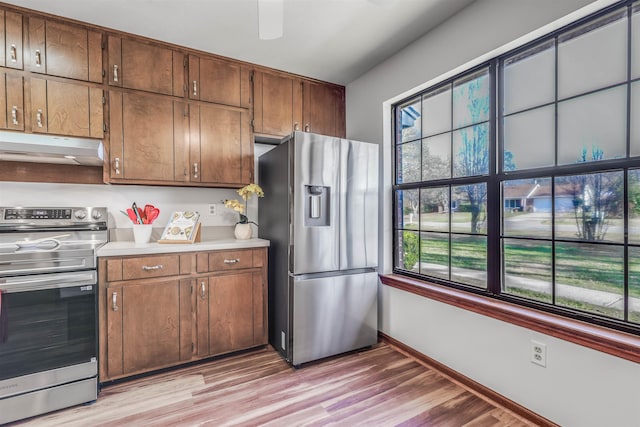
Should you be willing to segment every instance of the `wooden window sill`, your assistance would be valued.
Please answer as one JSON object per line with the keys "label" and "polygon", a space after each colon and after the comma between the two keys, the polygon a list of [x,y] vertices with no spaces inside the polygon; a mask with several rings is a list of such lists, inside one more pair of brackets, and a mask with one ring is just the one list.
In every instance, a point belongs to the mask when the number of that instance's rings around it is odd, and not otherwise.
{"label": "wooden window sill", "polygon": [[380,275],[381,282],[385,285],[457,307],[532,330],[593,349],[634,362],[640,363],[640,337],[635,335],[591,324],[499,300],[432,283],[394,274]]}

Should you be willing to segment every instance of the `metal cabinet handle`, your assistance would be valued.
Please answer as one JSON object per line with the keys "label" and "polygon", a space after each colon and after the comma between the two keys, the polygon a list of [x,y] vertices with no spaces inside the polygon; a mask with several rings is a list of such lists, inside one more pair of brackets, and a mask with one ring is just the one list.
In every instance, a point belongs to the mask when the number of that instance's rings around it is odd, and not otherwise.
{"label": "metal cabinet handle", "polygon": [[148,271],[159,270],[163,268],[163,265],[159,264],[160,265],[148,266],[142,266],[142,268],[144,271]]}
{"label": "metal cabinet handle", "polygon": [[17,125],[19,124],[18,117],[18,107],[14,105],[15,106],[12,106],[11,116],[12,118],[12,123],[13,125]]}
{"label": "metal cabinet handle", "polygon": [[12,44],[10,48],[10,60],[13,62],[17,62],[17,48],[15,44]]}
{"label": "metal cabinet handle", "polygon": [[200,295],[201,293],[201,297],[203,300],[206,296],[206,291],[205,282],[201,282],[201,290]]}
{"label": "metal cabinet handle", "polygon": [[293,127],[294,129],[294,131],[298,131],[299,129],[299,124],[296,122],[295,122]]}
{"label": "metal cabinet handle", "polygon": [[224,264],[234,264],[240,262],[240,259],[238,258],[234,259],[224,259]]}
{"label": "metal cabinet handle", "polygon": [[117,296],[117,292],[113,292],[112,297],[112,309],[114,312],[118,311]]}
{"label": "metal cabinet handle", "polygon": [[35,53],[35,65],[38,67],[42,66],[41,65],[41,54],[40,50],[36,50]]}
{"label": "metal cabinet handle", "polygon": [[310,126],[309,124],[305,124],[305,132],[310,132]]}
{"label": "metal cabinet handle", "polygon": [[195,162],[193,164],[193,177],[197,179],[199,174],[198,168],[198,164],[199,163]]}
{"label": "metal cabinet handle", "polygon": [[118,65],[114,64],[113,69],[113,80],[114,82],[118,82],[119,81],[118,72]]}
{"label": "metal cabinet handle", "polygon": [[36,117],[37,127],[42,128],[43,126],[43,113],[42,109],[38,109],[36,115]]}
{"label": "metal cabinet handle", "polygon": [[197,96],[197,82],[195,79],[193,82],[193,95],[196,96]]}
{"label": "metal cabinet handle", "polygon": [[114,160],[114,167],[116,175],[119,175],[120,173],[120,161],[119,157],[116,157]]}

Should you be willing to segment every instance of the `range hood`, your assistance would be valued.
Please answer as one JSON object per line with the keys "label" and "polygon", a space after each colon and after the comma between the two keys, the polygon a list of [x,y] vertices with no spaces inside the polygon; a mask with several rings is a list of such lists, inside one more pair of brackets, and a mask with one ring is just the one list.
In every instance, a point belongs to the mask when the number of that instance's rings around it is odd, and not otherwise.
{"label": "range hood", "polygon": [[97,139],[56,136],[50,135],[32,134],[4,131],[0,131],[0,161],[12,161],[97,166],[102,166],[104,155],[103,144],[101,140]]}

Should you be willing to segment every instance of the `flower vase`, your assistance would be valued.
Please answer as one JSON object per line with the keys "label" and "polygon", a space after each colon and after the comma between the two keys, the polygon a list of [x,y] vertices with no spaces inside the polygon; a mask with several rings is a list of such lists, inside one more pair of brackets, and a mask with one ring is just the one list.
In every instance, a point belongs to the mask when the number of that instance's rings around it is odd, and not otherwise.
{"label": "flower vase", "polygon": [[249,223],[239,223],[235,225],[234,235],[235,233],[235,238],[239,240],[243,240],[250,239],[252,236],[252,231],[251,224]]}

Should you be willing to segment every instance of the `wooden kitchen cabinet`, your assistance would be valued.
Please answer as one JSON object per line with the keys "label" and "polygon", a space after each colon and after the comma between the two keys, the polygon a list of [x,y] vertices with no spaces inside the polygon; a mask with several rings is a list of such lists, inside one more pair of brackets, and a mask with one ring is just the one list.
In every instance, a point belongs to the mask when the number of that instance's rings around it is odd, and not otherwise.
{"label": "wooden kitchen cabinet", "polygon": [[248,110],[214,104],[202,103],[191,103],[189,107],[189,127],[190,131],[189,154],[189,181],[193,183],[210,184],[221,186],[237,187],[248,184],[253,181],[253,148]]}
{"label": "wooden kitchen cabinet", "polygon": [[25,129],[24,98],[24,84],[22,75],[9,74],[0,68],[0,128],[5,129],[21,131]]}
{"label": "wooden kitchen cabinet", "polygon": [[112,86],[139,90],[174,96],[183,97],[185,88],[184,79],[185,62],[183,53],[164,46],[148,43],[138,40],[113,36],[108,36],[108,83]]}
{"label": "wooden kitchen cabinet", "polygon": [[263,135],[269,138],[282,138],[297,130],[302,130],[302,81],[294,76],[257,70],[254,74],[254,134]]}
{"label": "wooden kitchen cabinet", "polygon": [[189,55],[188,95],[189,99],[245,108],[249,108],[250,100],[250,72],[236,63],[222,59],[193,55]]}
{"label": "wooden kitchen cabinet", "polygon": [[304,81],[303,86],[303,121],[304,125],[302,130],[320,134],[341,137],[345,137],[346,132],[345,117],[345,109],[344,88],[310,81]]}
{"label": "wooden kitchen cabinet", "polygon": [[169,97],[133,91],[110,91],[109,97],[110,115],[110,167],[109,176],[111,182],[148,183],[163,183],[167,184],[184,181],[188,173],[186,158],[187,107],[184,103]]}
{"label": "wooden kitchen cabinet", "polygon": [[102,55],[102,34],[97,31],[88,30],[80,26],[42,19],[37,17],[29,17],[28,22],[29,44],[25,67],[32,72],[98,83],[102,83],[103,78]]}
{"label": "wooden kitchen cabinet", "polygon": [[30,128],[33,133],[44,133],[69,136],[100,138],[104,136],[103,101],[104,95],[101,88],[71,81],[59,81],[33,77],[29,79],[30,101]]}
{"label": "wooden kitchen cabinet", "polygon": [[0,10],[0,66],[23,70],[23,18],[22,14],[7,10]]}
{"label": "wooden kitchen cabinet", "polygon": [[100,383],[208,357],[268,344],[266,248],[99,258],[99,347]]}

